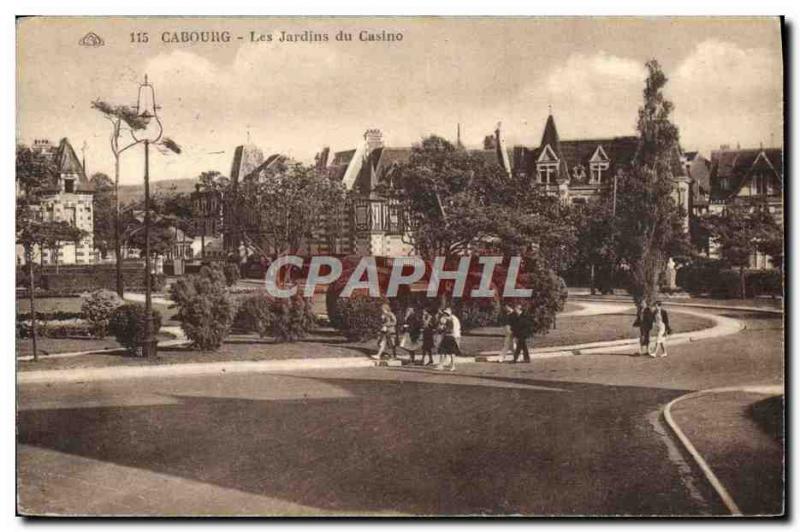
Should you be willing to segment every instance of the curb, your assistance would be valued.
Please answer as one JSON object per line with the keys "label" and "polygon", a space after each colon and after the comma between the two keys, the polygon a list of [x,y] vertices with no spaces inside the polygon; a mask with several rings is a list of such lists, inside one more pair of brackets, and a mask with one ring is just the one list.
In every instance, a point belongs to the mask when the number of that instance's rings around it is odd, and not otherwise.
{"label": "curb", "polygon": [[[671,410],[674,405],[684,400],[699,397],[704,395],[737,391],[761,391],[765,387],[726,387],[698,391],[681,396],[670,401],[663,409],[663,415],[667,424],[699,467],[732,516],[743,516],[743,514],[725,487],[699,452],[674,420],[671,414]],[[784,393],[783,386],[780,392]]]}
{"label": "curb", "polygon": [[[714,326],[696,331],[675,334],[669,337],[669,345],[679,345],[691,342],[721,337],[737,333],[744,329],[744,323],[737,319],[686,310],[676,310],[675,312],[692,315],[714,321]],[[606,353],[615,353],[629,350],[639,345],[638,339],[630,339],[616,340],[578,344],[570,346],[556,346],[531,350],[531,356],[541,358],[543,354],[548,357],[561,356],[569,356]],[[499,351],[486,351],[478,354],[482,356],[499,355]]]}
{"label": "curb", "polygon": [[[41,370],[17,372],[17,384],[56,382],[77,382],[131,378],[247,372],[265,372],[372,367],[377,365],[373,359],[357,357],[338,357],[332,358],[218,362],[214,363],[184,363],[129,367],[80,368],[57,370]],[[638,339],[625,339],[536,349],[531,350],[531,358],[540,359],[601,353],[613,353],[627,351],[638,344]],[[669,345],[677,345],[688,342],[734,334],[744,329],[744,324],[736,319],[685,310],[677,312],[696,315],[714,321],[716,325],[703,330],[672,335]],[[491,362],[498,359],[499,351],[485,351],[473,357],[460,357],[458,363]]]}
{"label": "curb", "polygon": [[[663,302],[665,306],[697,308],[726,311],[739,311],[783,315],[785,311],[778,309],[760,307],[725,305],[715,305],[700,303],[692,303],[677,301],[672,301],[666,298]],[[618,299],[605,299],[592,296],[579,296],[573,296],[572,301],[583,301],[613,303],[622,303],[626,300]]]}

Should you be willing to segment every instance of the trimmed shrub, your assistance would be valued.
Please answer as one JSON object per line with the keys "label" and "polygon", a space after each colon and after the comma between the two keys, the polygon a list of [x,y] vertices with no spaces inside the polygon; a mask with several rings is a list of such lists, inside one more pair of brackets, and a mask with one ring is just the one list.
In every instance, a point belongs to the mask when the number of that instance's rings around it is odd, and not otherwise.
{"label": "trimmed shrub", "polygon": [[[75,320],[83,318],[83,313],[81,312],[57,310],[59,311],[36,311],[36,316],[37,320],[46,321],[52,321]],[[25,312],[23,313],[18,313],[16,317],[18,321],[30,321],[32,316],[30,312]]]}
{"label": "trimmed shrub", "polygon": [[[124,347],[134,356],[141,356],[141,347],[145,339],[146,331],[146,315],[144,306],[137,303],[125,303],[114,310],[109,321],[108,330],[115,338],[118,343]],[[161,316],[158,311],[152,310],[153,322],[153,334],[156,335],[161,327]]]}
{"label": "trimmed shrub", "polygon": [[291,342],[305,337],[313,328],[316,322],[309,301],[302,297],[298,296],[286,299],[280,298],[273,298],[264,292],[259,292],[243,299],[239,305],[233,327],[235,329],[248,332],[257,332],[260,337],[273,337],[277,340]]}
{"label": "trimmed shrub", "polygon": [[84,318],[92,325],[94,336],[100,338],[107,337],[109,322],[113,313],[116,308],[124,304],[123,300],[113,291],[104,289],[100,289],[82,296],[81,312]]}
{"label": "trimmed shrub", "polygon": [[270,307],[270,300],[268,296],[265,292],[256,292],[240,299],[232,326],[234,330],[245,332],[257,332],[262,338],[270,335],[272,315]]}
{"label": "trimmed shrub", "polygon": [[[741,298],[741,283],[739,269],[727,269],[722,261],[712,259],[699,261],[679,269],[677,273],[677,284],[693,295],[707,295],[720,298]],[[783,273],[779,270],[745,270],[745,297],[751,297],[763,295],[779,296],[783,294]]]}
{"label": "trimmed shrub", "polygon": [[[41,322],[37,321],[37,330],[38,336],[53,338],[90,338],[94,337],[92,325],[84,320],[72,319],[70,320],[47,321]],[[16,333],[18,338],[30,338],[32,330],[32,323],[28,320],[23,321],[18,320],[16,324]]]}
{"label": "trimmed shrub", "polygon": [[230,287],[234,285],[241,277],[240,272],[239,266],[235,263],[228,262],[223,265],[223,272],[225,279],[226,285]]}
{"label": "trimmed shrub", "polygon": [[199,275],[190,275],[172,284],[170,291],[171,297],[178,309],[175,319],[181,322],[182,329],[195,346],[202,350],[217,350],[230,332],[235,311],[234,301],[227,292],[224,274],[219,268],[202,267]]}
{"label": "trimmed shrub", "polygon": [[361,341],[374,337],[380,329],[382,324],[381,315],[381,307],[385,300],[381,298],[373,298],[360,294],[354,294],[348,298],[334,297],[335,303],[329,309],[329,320],[332,326],[339,330],[350,341]]}

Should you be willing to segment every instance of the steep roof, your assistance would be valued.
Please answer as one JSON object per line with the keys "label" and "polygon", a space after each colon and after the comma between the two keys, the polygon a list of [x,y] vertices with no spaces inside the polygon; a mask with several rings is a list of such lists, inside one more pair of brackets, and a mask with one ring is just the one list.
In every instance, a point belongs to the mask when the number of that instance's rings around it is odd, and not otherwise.
{"label": "steep roof", "polygon": [[238,183],[238,181],[251,173],[264,162],[264,156],[262,151],[254,145],[249,144],[247,145],[240,145],[235,148],[230,178],[233,183]]}
{"label": "steep roof", "polygon": [[[624,136],[621,137],[567,140],[559,140],[560,162],[559,169],[560,177],[564,177],[564,173],[572,178],[574,172],[577,167],[582,166],[588,179],[590,168],[590,161],[600,147],[601,153],[607,157],[609,164],[609,171],[613,174],[617,168],[631,163],[635,156],[638,146],[638,136]],[[520,146],[515,147],[512,152],[512,166],[515,172],[521,172],[527,175],[536,175],[536,162],[537,162],[545,145],[534,148]]]}
{"label": "steep roof", "polygon": [[[755,170],[771,171],[776,178],[778,186],[783,187],[783,152],[781,148],[757,149],[723,150],[712,151],[711,156],[711,196],[713,200],[724,200],[736,195]],[[724,191],[720,185],[722,179],[728,179],[728,187]]]}
{"label": "steep roof", "polygon": [[81,193],[90,193],[94,192],[94,187],[88,179],[83,166],[76,154],[67,137],[60,139],[58,146],[54,146],[46,141],[39,145],[39,148],[45,156],[50,158],[54,165],[58,175],[51,178],[51,184],[54,191],[61,190],[58,180],[66,174],[76,175],[75,191]]}

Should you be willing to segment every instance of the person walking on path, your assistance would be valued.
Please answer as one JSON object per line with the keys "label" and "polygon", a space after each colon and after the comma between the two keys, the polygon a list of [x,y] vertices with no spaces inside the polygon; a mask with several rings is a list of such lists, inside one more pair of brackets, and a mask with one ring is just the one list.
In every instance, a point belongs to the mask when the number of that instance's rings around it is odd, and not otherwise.
{"label": "person walking on path", "polygon": [[444,318],[442,321],[442,339],[439,349],[441,356],[441,362],[444,367],[444,357],[449,355],[450,359],[450,365],[444,368],[455,372],[455,358],[457,353],[460,354],[460,348],[458,344],[460,340],[460,322],[456,316],[454,316],[451,308],[447,307],[444,311]]}
{"label": "person walking on path", "polygon": [[[667,311],[662,308],[662,304],[659,300],[655,305],[655,309],[653,313],[653,325],[655,329],[656,337],[654,348],[650,355],[650,356],[654,358],[658,356],[665,357],[667,356],[666,340],[667,336],[671,334],[671,329],[669,323],[669,319]],[[662,349],[662,354],[658,355],[659,347]]]}
{"label": "person walking on path", "polygon": [[504,342],[499,357],[499,362],[503,362],[507,354],[513,353],[515,345],[514,344],[514,338],[511,329],[511,322],[514,315],[514,309],[509,304],[505,304],[501,310],[500,320],[504,331]]}
{"label": "person walking on path", "polygon": [[514,314],[512,317],[511,326],[512,334],[516,344],[512,362],[517,363],[520,354],[522,354],[524,363],[530,363],[530,358],[527,343],[527,339],[531,334],[531,319],[528,313],[524,312],[521,304],[516,304]]}
{"label": "person walking on path", "polygon": [[392,358],[396,358],[396,347],[395,340],[397,321],[395,314],[391,310],[390,305],[387,303],[382,306],[381,320],[382,318],[382,325],[380,331],[378,345],[378,351],[375,357],[379,360],[383,358],[385,349],[390,346],[392,350]]}
{"label": "person walking on path", "polygon": [[653,323],[653,313],[647,304],[646,300],[643,297],[638,303],[636,318],[632,326],[639,328],[639,355],[647,355],[649,351],[650,333]]}
{"label": "person walking on path", "polygon": [[411,364],[415,363],[416,352],[420,347],[420,340],[422,327],[420,315],[412,305],[406,311],[402,326],[403,333],[399,345],[400,347],[405,349],[410,355]]}
{"label": "person walking on path", "polygon": [[[433,357],[433,351],[435,348],[434,337],[437,327],[437,321],[435,317],[428,309],[424,309],[422,315],[421,321],[422,333],[422,345],[421,349],[422,355],[421,363],[424,365],[429,366],[434,364]],[[425,362],[426,354],[429,358],[429,362],[426,364]]]}

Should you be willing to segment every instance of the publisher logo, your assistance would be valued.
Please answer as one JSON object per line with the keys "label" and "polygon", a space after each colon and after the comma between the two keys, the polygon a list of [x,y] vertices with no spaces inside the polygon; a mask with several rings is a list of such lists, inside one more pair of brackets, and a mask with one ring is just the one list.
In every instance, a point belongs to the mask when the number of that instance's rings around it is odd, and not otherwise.
{"label": "publisher logo", "polygon": [[103,46],[105,43],[103,39],[94,32],[90,32],[85,35],[79,40],[79,44],[83,46],[92,47],[96,47]]}

